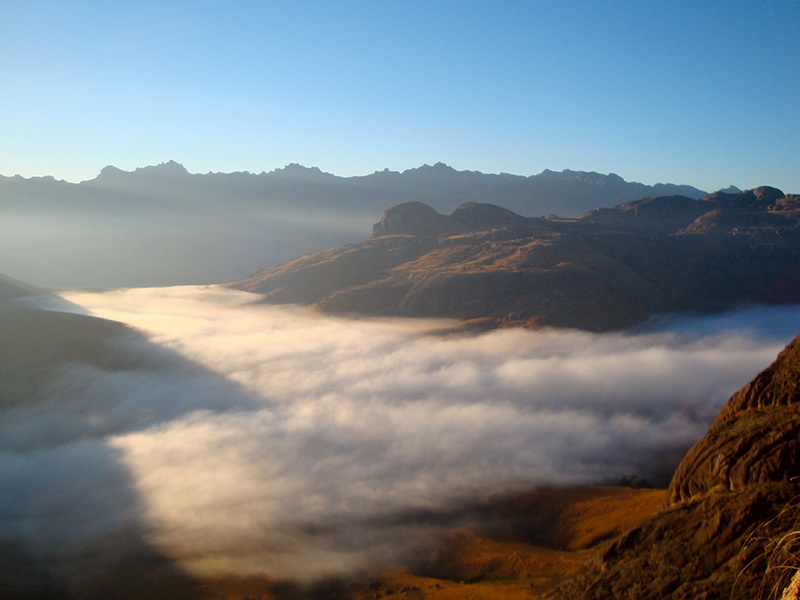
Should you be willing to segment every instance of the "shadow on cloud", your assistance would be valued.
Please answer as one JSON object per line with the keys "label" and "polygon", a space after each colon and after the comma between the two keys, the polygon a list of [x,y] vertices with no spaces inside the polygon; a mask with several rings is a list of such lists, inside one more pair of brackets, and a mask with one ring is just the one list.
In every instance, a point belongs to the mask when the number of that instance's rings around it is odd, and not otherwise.
{"label": "shadow on cloud", "polygon": [[[0,595],[4,598],[54,597],[189,598],[197,588],[189,575],[148,541],[144,523],[145,507],[119,451],[107,443],[111,435],[145,429],[203,407],[220,411],[249,404],[248,392],[119,324],[85,316],[37,309],[15,302],[0,306],[0,542]],[[52,306],[52,298],[42,300]]]}
{"label": "shadow on cloud", "polygon": [[[68,300],[100,316],[132,325],[158,346],[130,339],[118,346],[147,368],[106,370],[78,363],[63,368],[47,386],[44,400],[32,408],[18,408],[0,426],[3,479],[11,483],[0,499],[5,537],[31,545],[30,526],[58,533],[34,535],[40,555],[83,547],[90,536],[100,539],[132,527],[144,541],[191,574],[204,576],[257,575],[306,579],[367,569],[409,558],[459,506],[538,485],[605,482],[630,474],[665,482],[690,444],[699,439],[728,396],[765,367],[800,327],[800,309],[753,310],[710,321],[684,319],[625,334],[508,330],[475,335],[441,333],[450,324],[440,321],[326,318],[302,308],[259,305],[256,295],[221,288],[192,286],[64,294]],[[115,496],[117,489],[131,491],[136,501]],[[41,510],[23,509],[38,500],[46,503]]]}

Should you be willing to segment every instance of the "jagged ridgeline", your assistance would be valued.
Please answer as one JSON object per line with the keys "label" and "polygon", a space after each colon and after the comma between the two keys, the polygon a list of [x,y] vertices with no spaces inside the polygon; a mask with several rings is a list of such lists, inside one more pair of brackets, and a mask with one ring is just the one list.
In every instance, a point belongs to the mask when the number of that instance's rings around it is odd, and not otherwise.
{"label": "jagged ridgeline", "polygon": [[574,218],[589,209],[655,195],[676,193],[698,198],[705,193],[690,186],[667,184],[648,185],[624,181],[620,176],[576,171],[546,172],[529,177],[455,170],[441,163],[400,172],[385,170],[361,177],[341,177],[295,164],[269,172],[189,174],[182,165],[172,162],[129,172],[106,166],[96,178],[76,184],[44,178],[0,177],[0,209],[5,217],[0,224],[0,253],[4,258],[3,272],[31,282],[54,287],[83,286],[121,287],[224,282],[244,278],[261,268],[278,264],[311,252],[361,240],[388,206],[416,200],[448,213],[464,202],[492,202],[529,217],[551,214]]}
{"label": "jagged ridgeline", "polygon": [[492,204],[466,203],[447,216],[420,202],[404,203],[386,211],[369,240],[312,254],[263,271],[232,286],[264,295],[265,302],[310,304],[327,313],[457,318],[479,328],[517,325],[570,327],[601,331],[626,328],[655,315],[674,313],[713,313],[749,303],[800,303],[800,198],[766,186],[745,192],[712,194],[697,200],[682,196],[664,196],[625,203],[612,208],[591,210],[578,219],[526,217]]}
{"label": "jagged ridgeline", "polygon": [[[800,519],[800,335],[778,357],[775,362],[734,395],[723,408],[705,436],[693,446],[679,466],[669,488],[666,507],[659,515],[615,540],[596,562],[586,566],[583,573],[548,596],[553,600],[626,598],[668,598],[674,600],[693,600],[698,598],[741,599],[778,599],[800,566],[798,534]],[[797,600],[796,594],[785,599]]]}

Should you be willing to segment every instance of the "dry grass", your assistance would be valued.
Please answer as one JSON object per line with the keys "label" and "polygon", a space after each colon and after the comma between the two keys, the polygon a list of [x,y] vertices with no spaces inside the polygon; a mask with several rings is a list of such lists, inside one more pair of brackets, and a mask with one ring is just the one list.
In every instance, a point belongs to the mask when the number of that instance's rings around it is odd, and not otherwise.
{"label": "dry grass", "polygon": [[773,518],[758,526],[745,544],[763,545],[763,551],[748,565],[743,568],[742,573],[756,563],[764,563],[761,585],[761,596],[769,600],[794,600],[799,596],[796,592],[797,587],[792,591],[793,595],[785,593],[786,588],[791,586],[800,566],[800,496],[796,496]]}
{"label": "dry grass", "polygon": [[576,487],[563,489],[537,490],[499,500],[487,513],[490,520],[506,519],[508,523],[545,528],[539,532],[543,543],[535,543],[509,535],[510,528],[482,528],[480,524],[471,529],[462,528],[445,533],[435,556],[416,566],[398,566],[356,581],[331,580],[306,587],[257,579],[205,582],[201,587],[204,600],[240,600],[244,598],[267,600],[331,599],[366,600],[385,598],[392,600],[508,600],[537,598],[571,576],[577,574],[602,546],[601,541],[634,527],[662,509],[665,490],[641,490],[607,487]]}
{"label": "dry grass", "polygon": [[564,531],[568,540],[566,546],[570,549],[581,549],[591,547],[602,541],[618,535],[635,527],[660,510],[666,498],[666,492],[662,490],[636,490],[624,488],[596,488],[597,492],[596,496],[576,501],[566,508],[559,519],[558,527]]}

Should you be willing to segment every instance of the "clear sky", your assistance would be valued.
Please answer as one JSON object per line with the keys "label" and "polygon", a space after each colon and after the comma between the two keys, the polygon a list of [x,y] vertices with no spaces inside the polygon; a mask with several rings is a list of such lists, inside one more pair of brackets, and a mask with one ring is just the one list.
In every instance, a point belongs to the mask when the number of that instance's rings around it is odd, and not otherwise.
{"label": "clear sky", "polygon": [[745,188],[766,184],[800,194],[800,1],[689,0],[476,2],[417,2],[121,1],[117,2],[0,0],[0,174],[49,175],[73,181],[93,178],[108,163],[127,170],[175,159],[192,172],[267,171],[295,162],[344,176],[365,174],[388,167],[396,171],[441,161],[455,168],[531,175],[546,168],[616,172],[630,181],[687,183],[710,191],[732,184]]}

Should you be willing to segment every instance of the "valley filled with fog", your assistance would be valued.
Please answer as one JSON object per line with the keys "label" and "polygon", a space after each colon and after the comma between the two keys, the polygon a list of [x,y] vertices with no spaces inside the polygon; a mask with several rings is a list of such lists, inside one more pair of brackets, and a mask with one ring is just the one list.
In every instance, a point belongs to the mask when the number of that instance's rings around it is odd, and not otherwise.
{"label": "valley filled with fog", "polygon": [[261,305],[258,296],[211,285],[62,293],[72,305],[33,297],[22,301],[124,322],[145,336],[119,335],[112,347],[131,367],[105,368],[74,362],[61,366],[41,402],[6,411],[0,429],[0,479],[8,483],[0,500],[3,543],[25,548],[24,554],[57,573],[74,569],[90,558],[99,572],[104,562],[151,548],[195,575],[250,574],[307,579],[400,563],[431,544],[437,529],[471,519],[469,507],[490,497],[542,485],[611,482],[630,474],[664,485],[688,447],[701,437],[726,399],[770,362],[800,328],[800,308],[749,309],[716,317],[652,321],[632,332],[597,334],[576,331],[507,329],[478,334],[457,332],[450,321],[334,318],[296,307]]}
{"label": "valley filled with fog", "polygon": [[791,100],[800,90],[800,1],[724,3],[507,2],[503,3],[123,2],[4,2],[0,31],[2,97],[0,160],[0,600],[526,600],[758,598],[800,599],[800,147],[800,120]]}

